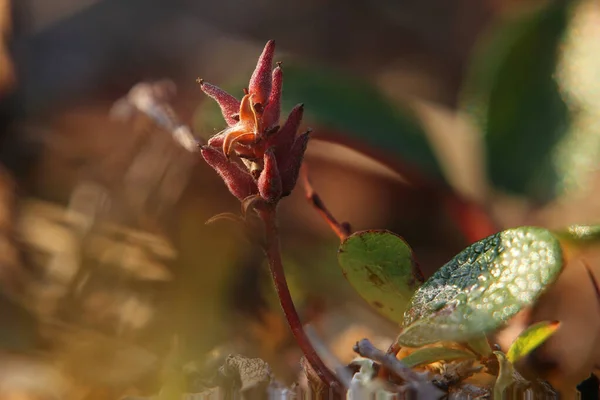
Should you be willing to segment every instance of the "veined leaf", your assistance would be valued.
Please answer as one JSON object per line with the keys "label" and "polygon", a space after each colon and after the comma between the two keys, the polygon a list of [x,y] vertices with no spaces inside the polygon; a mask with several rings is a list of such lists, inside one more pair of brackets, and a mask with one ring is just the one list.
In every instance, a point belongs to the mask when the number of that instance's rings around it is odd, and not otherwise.
{"label": "veined leaf", "polygon": [[524,307],[533,303],[548,285],[554,281],[560,272],[563,264],[561,247],[557,239],[548,230],[535,227],[520,227],[498,233],[473,244],[461,252],[439,270],[416,291],[404,316],[403,328],[397,339],[399,344],[409,347],[417,347],[440,341],[450,341],[465,342],[497,328]]}

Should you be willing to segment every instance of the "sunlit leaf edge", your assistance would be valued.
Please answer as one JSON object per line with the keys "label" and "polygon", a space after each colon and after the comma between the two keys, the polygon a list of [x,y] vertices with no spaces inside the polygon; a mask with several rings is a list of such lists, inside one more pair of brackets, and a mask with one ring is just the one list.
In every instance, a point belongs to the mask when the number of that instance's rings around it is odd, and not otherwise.
{"label": "sunlit leaf edge", "polygon": [[557,321],[543,321],[532,325],[523,331],[515,340],[511,345],[505,357],[513,364],[530,353],[542,344],[559,329],[560,323]]}
{"label": "sunlit leaf edge", "polygon": [[[512,303],[508,306],[501,307],[502,311],[497,317],[485,312],[477,311],[478,318],[471,321],[466,320],[463,314],[455,311],[461,303],[464,311],[469,311],[474,299],[468,299],[469,295],[453,285],[453,297],[448,298],[440,307],[435,305],[439,302],[434,299],[421,303],[416,312],[411,309],[407,310],[403,323],[403,328],[397,338],[397,342],[401,345],[409,347],[418,347],[444,340],[462,342],[467,341],[498,328],[503,323],[524,307],[534,302],[541,294],[559,275],[563,265],[562,248],[557,238],[547,229],[536,227],[520,227],[503,231],[484,239],[469,246],[441,268],[420,287],[411,300],[414,309],[416,301],[430,286],[440,282],[446,287],[448,278],[443,278],[447,268],[460,268],[452,265],[461,258],[463,253],[470,254],[472,248],[493,239],[506,235],[504,240],[520,232],[526,235],[530,233],[546,238],[544,248],[551,252],[548,259],[551,264],[546,268],[540,268],[538,273],[542,274],[542,282],[531,290],[529,294],[530,299]],[[501,285],[501,295],[505,297],[510,289]],[[468,323],[466,328],[455,321],[459,317]],[[530,242],[525,244],[529,246],[542,241],[529,238]],[[528,275],[531,271],[530,266],[521,272]],[[483,295],[487,290],[482,286],[479,294]],[[446,293],[442,288],[434,296]],[[456,303],[453,299],[459,296],[461,300]],[[509,273],[509,269],[504,268],[502,272]],[[496,244],[502,247],[502,239]],[[521,295],[522,291],[514,290]],[[465,264],[472,265],[471,261]]]}
{"label": "sunlit leaf edge", "polygon": [[407,366],[412,368],[417,366],[429,364],[439,361],[449,361],[473,359],[477,357],[474,354],[465,350],[448,348],[446,347],[439,346],[435,347],[429,347],[418,349],[400,360]]}

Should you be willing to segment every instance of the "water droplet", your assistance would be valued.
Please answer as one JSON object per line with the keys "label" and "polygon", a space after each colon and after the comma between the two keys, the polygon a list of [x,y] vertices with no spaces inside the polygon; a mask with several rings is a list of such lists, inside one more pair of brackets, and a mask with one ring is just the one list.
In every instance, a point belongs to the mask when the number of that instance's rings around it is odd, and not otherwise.
{"label": "water droplet", "polygon": [[518,277],[520,278],[516,278],[514,283],[520,290],[525,291],[527,288],[527,282],[525,279]]}
{"label": "water droplet", "polygon": [[435,312],[440,310],[444,307],[446,306],[447,302],[443,300],[439,300],[437,301],[431,302],[429,306],[431,310]]}
{"label": "water droplet", "polygon": [[473,250],[477,253],[482,253],[485,247],[483,243],[479,242],[473,245]]}

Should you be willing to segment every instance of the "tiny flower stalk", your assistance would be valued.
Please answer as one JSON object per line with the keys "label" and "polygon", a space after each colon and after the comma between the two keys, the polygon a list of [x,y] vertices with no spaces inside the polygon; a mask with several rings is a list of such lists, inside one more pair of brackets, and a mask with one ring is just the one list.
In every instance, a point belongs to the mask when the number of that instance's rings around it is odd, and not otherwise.
{"label": "tiny flower stalk", "polygon": [[305,333],[289,291],[281,259],[279,238],[276,220],[277,203],[284,197],[290,195],[296,184],[309,139],[309,131],[297,136],[303,114],[303,104],[293,108],[283,125],[279,125],[283,79],[283,71],[280,63],[272,70],[275,42],[269,41],[262,52],[248,86],[240,100],[214,85],[198,80],[201,90],[218,103],[228,127],[213,137],[201,149],[201,156],[220,176],[231,193],[244,204],[251,204],[263,221],[266,234],[264,248],[280,302],[293,334],[304,355],[321,379],[332,388],[341,391],[342,387],[337,377],[326,366],[316,352]]}

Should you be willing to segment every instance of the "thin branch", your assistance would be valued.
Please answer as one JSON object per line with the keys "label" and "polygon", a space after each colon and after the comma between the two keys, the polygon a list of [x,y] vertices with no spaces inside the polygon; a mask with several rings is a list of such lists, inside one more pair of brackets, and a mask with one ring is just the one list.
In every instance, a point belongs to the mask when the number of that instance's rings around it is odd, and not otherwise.
{"label": "thin branch", "polygon": [[381,367],[392,373],[402,379],[407,386],[407,389],[411,391],[413,396],[410,398],[425,399],[438,399],[444,393],[432,383],[428,376],[428,372],[418,373],[405,365],[392,354],[387,354],[383,351],[377,348],[367,339],[363,339],[354,345],[354,351],[361,356],[372,360],[379,363]]}
{"label": "thin branch", "polygon": [[405,365],[392,354],[387,354],[381,350],[377,349],[368,339],[363,339],[356,343],[353,350],[362,357],[368,358],[379,363],[389,371],[406,381],[419,381],[423,379],[418,374],[410,368]]}
{"label": "thin branch", "polygon": [[275,205],[271,205],[267,208],[257,210],[261,216],[265,224],[266,234],[266,241],[265,250],[274,284],[283,310],[293,335],[307,360],[320,378],[333,389],[339,392],[344,392],[342,384],[336,376],[324,363],[317,353],[305,332],[294,304],[289,290],[281,258],[279,236],[276,224],[276,214]]}
{"label": "thin branch", "polygon": [[314,190],[310,182],[308,175],[308,169],[304,163],[301,168],[301,176],[307,199],[327,223],[334,232],[340,239],[340,241],[344,241],[351,233],[351,228],[349,223],[345,222],[339,223],[327,208],[318,194]]}

